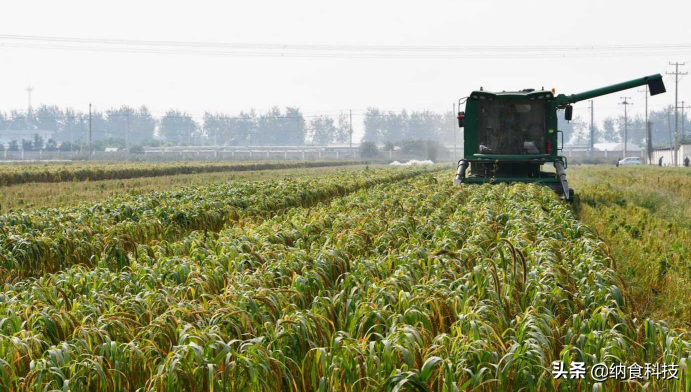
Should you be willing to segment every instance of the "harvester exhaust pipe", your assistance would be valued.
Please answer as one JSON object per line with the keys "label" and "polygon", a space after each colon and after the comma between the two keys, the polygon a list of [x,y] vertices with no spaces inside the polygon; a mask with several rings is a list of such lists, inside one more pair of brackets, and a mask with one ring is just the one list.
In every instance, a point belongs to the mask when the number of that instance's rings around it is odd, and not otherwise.
{"label": "harvester exhaust pipe", "polygon": [[566,176],[564,165],[561,160],[557,160],[553,163],[556,170],[562,186],[563,190],[564,199],[568,201],[570,198],[570,190]]}
{"label": "harvester exhaust pipe", "polygon": [[454,179],[454,185],[460,185],[465,177],[465,172],[469,165],[469,162],[465,160],[460,160],[458,163],[458,170],[456,175]]}

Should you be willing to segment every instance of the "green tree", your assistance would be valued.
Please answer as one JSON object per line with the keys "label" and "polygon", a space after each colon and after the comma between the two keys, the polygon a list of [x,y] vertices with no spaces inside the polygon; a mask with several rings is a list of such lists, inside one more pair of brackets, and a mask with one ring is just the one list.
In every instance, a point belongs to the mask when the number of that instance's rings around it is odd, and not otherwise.
{"label": "green tree", "polygon": [[[91,138],[92,142],[99,141],[103,141],[111,137],[111,134],[107,120],[103,112],[98,111],[94,109],[91,115]],[[87,113],[85,116],[85,140],[88,144],[89,138],[89,116]]]}
{"label": "green tree", "polygon": [[310,135],[313,142],[319,145],[326,145],[335,140],[336,138],[336,133],[337,129],[335,125],[334,119],[326,115],[321,115],[313,118],[310,122]]}
{"label": "green tree", "polygon": [[48,151],[57,151],[58,149],[57,143],[53,138],[49,138],[45,144],[45,150]]}
{"label": "green tree", "polygon": [[430,111],[415,111],[408,113],[405,109],[398,113],[391,111],[383,112],[378,109],[370,107],[366,111],[363,122],[365,133],[363,140],[381,143],[387,141],[395,142],[415,139],[452,142],[457,125],[452,124],[456,116],[449,113],[442,114]]}
{"label": "green tree", "polygon": [[3,114],[3,112],[0,111],[0,130],[4,130],[8,129],[8,119],[4,112]]}
{"label": "green tree", "polygon": [[335,143],[350,143],[351,134],[350,136],[351,130],[350,116],[345,113],[340,113],[337,119],[336,124],[335,134],[332,141]]}
{"label": "green tree", "polygon": [[[57,141],[72,142],[67,144],[68,147],[72,146],[74,149],[76,141],[88,141],[88,116],[67,107],[64,112],[64,122],[61,131],[56,136]],[[68,149],[64,151],[70,151]]]}
{"label": "green tree", "polygon": [[563,115],[558,115],[558,130],[563,132],[563,139],[565,144],[574,143],[581,143],[586,140],[585,134],[589,135],[588,124],[583,120],[581,116],[575,116],[572,121],[566,121]]}
{"label": "green tree", "polygon": [[378,109],[370,106],[365,112],[363,121],[364,131],[363,141],[378,142],[384,142],[385,131],[384,118],[383,113]]}
{"label": "green tree", "polygon": [[124,139],[129,138],[129,134],[128,125],[133,119],[134,116],[132,107],[122,106],[121,108],[115,109],[110,109],[105,112],[107,124],[106,138],[111,138],[115,137]]}
{"label": "green tree", "polygon": [[144,141],[153,139],[156,122],[147,107],[143,105],[138,109],[127,106],[123,106],[117,109],[111,109],[106,111],[106,115],[108,131],[108,137],[119,138],[119,139],[128,140],[130,144],[140,143]]}
{"label": "green tree", "polygon": [[257,127],[257,118],[256,113],[253,109],[248,112],[241,111],[239,115],[234,117],[221,113],[212,113],[206,112],[204,116],[203,132],[206,140],[213,145],[246,145],[250,143],[252,135],[256,133]]}
{"label": "green tree", "polygon": [[176,145],[190,144],[194,136],[198,129],[198,125],[189,114],[173,109],[167,111],[160,121],[160,131],[165,140]]}
{"label": "green tree", "polygon": [[75,151],[80,149],[80,146],[76,143],[67,141],[63,141],[60,145],[58,149],[64,152]]}
{"label": "green tree", "polygon": [[365,141],[360,143],[359,151],[360,153],[360,157],[363,158],[371,158],[378,157],[379,155],[379,151],[377,147],[376,143],[369,141]]}
{"label": "green tree", "polygon": [[649,113],[649,120],[651,124],[652,143],[655,148],[666,148],[672,146],[674,123],[674,107],[670,105],[660,110],[654,110]]}
{"label": "green tree", "polygon": [[279,138],[279,144],[284,145],[303,145],[305,140],[306,132],[306,122],[299,108],[293,107],[286,107],[286,114],[281,127],[282,132]]}
{"label": "green tree", "polygon": [[31,140],[22,139],[21,143],[22,147],[22,150],[27,151],[32,151],[35,149]]}
{"label": "green tree", "polygon": [[449,111],[441,115],[441,121],[440,142],[452,144],[454,141],[454,133],[456,142],[458,146],[462,146],[463,134],[463,129],[458,127],[457,114]]}
{"label": "green tree", "polygon": [[252,144],[261,145],[275,145],[280,143],[283,123],[284,120],[279,108],[275,105],[267,112],[259,116],[257,130],[252,136]]}
{"label": "green tree", "polygon": [[[645,145],[645,121],[643,117],[638,115],[627,118],[627,142],[633,144],[641,146]],[[625,129],[625,117],[622,115],[617,118],[616,122],[618,129],[618,133],[622,142],[623,142]]]}
{"label": "green tree", "polygon": [[63,130],[65,118],[64,113],[61,109],[54,105],[49,106],[45,105],[41,105],[33,112],[33,116],[29,116],[32,118],[35,125],[35,129],[48,131],[52,131],[56,135]]}
{"label": "green tree", "polygon": [[7,128],[12,130],[25,131],[36,130],[35,125],[30,119],[30,114],[27,112],[16,110],[12,110],[11,109]]}
{"label": "green tree", "polygon": [[153,140],[156,126],[156,121],[148,108],[144,104],[137,109],[133,113],[135,117],[130,119],[130,136],[129,138],[130,144],[137,143],[141,143],[149,140]]}
{"label": "green tree", "polygon": [[37,151],[43,149],[44,145],[44,139],[38,134],[34,134],[32,148]]}
{"label": "green tree", "polygon": [[254,109],[252,109],[248,112],[241,111],[237,117],[237,118],[232,119],[230,126],[231,132],[231,143],[234,145],[246,145],[250,143],[252,136],[257,133],[258,123],[257,115]]}
{"label": "green tree", "polygon": [[216,145],[220,145],[225,144],[225,141],[220,140],[222,136],[225,139],[226,136],[224,131],[223,114],[213,114],[209,112],[205,112],[203,119],[203,123],[202,127],[205,138],[211,140],[211,144]]}
{"label": "green tree", "polygon": [[617,142],[621,141],[618,128],[617,127],[616,120],[610,116],[604,120],[602,129],[598,129],[598,140],[602,142]]}
{"label": "green tree", "polygon": [[442,128],[444,121],[442,114],[432,112],[425,110],[427,111],[415,112],[417,111],[412,112],[408,120],[408,124],[405,128],[407,132],[407,138],[429,140],[441,140]]}
{"label": "green tree", "polygon": [[397,141],[405,139],[408,134],[409,117],[406,111],[404,110],[399,114],[392,111],[387,112],[383,117],[383,141]]}

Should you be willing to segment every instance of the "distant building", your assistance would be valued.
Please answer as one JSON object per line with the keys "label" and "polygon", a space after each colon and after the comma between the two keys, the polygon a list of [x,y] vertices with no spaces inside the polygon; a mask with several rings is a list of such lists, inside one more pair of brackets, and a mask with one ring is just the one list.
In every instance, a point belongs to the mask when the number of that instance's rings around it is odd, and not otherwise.
{"label": "distant building", "polygon": [[[670,148],[662,148],[660,149],[655,149],[652,154],[651,164],[659,164],[660,157],[662,159],[662,166],[674,166],[674,151]],[[688,156],[691,160],[691,144],[681,144],[677,152],[677,166],[683,166],[684,159]]]}
{"label": "distant building", "polygon": [[573,152],[585,152],[589,151],[589,145],[585,143],[568,143],[570,144],[565,144],[563,147],[564,151]]}
{"label": "distant building", "polygon": [[[326,150],[331,151],[346,151],[350,150],[351,146],[349,143],[333,143],[326,146],[325,145]],[[352,145],[353,150],[354,149],[359,149],[359,147],[360,143],[355,143],[355,141]]]}
{"label": "distant building", "polygon": [[[611,152],[616,151],[624,151],[624,142],[605,142],[603,143],[594,143],[594,149],[597,151],[607,151]],[[644,149],[639,146],[629,142],[626,149],[628,151],[638,152]]]}

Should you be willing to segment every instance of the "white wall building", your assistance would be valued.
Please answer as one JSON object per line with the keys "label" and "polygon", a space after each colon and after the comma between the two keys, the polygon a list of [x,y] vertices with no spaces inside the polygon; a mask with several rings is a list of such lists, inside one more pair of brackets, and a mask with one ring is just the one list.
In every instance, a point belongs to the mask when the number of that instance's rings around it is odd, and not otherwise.
{"label": "white wall building", "polygon": [[[594,143],[594,149],[597,151],[605,151],[614,152],[612,151],[622,152],[624,149],[624,142],[603,142],[601,143]],[[633,151],[634,152],[638,152],[642,150],[641,146],[628,142],[626,147],[627,152]]]}
{"label": "white wall building", "polygon": [[[651,164],[659,164],[660,157],[662,159],[662,166],[674,166],[674,151],[670,148],[665,149],[658,149],[653,151]],[[691,161],[691,144],[681,144],[677,152],[677,166],[683,166],[685,157],[688,157]]]}

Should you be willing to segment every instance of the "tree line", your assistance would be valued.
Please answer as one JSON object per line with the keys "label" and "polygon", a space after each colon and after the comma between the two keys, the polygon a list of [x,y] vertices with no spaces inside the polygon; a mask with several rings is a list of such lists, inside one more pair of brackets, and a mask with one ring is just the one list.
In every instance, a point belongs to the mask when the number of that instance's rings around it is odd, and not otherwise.
{"label": "tree line", "polygon": [[[67,150],[80,147],[89,141],[89,114],[69,108],[63,109],[53,105],[42,105],[37,108],[23,111],[13,110],[8,113],[0,112],[0,131],[14,131],[21,134],[21,140],[10,140],[7,147],[11,150],[18,149],[20,145],[24,150],[33,150],[44,149],[51,150],[58,149]],[[104,111],[92,111],[91,116],[92,140],[97,147],[125,145],[125,143],[140,144],[153,141],[157,121],[145,105],[137,109],[126,106],[119,108],[114,108]],[[48,131],[54,136],[46,141],[35,131]]]}
{"label": "tree line", "polygon": [[424,110],[410,112],[403,110],[399,112],[385,111],[371,107],[366,110],[363,121],[364,131],[363,141],[379,143],[394,143],[406,140],[427,140],[449,144],[454,142],[454,132],[456,132],[457,142],[460,143],[462,132],[458,130],[455,116],[452,112],[441,113]]}
{"label": "tree line", "polygon": [[[138,108],[124,106],[103,111],[95,110],[91,111],[91,147],[97,150],[109,147],[176,145],[302,145],[306,143],[321,145],[336,143],[350,143],[352,127],[350,114],[304,116],[299,108],[287,107],[283,110],[275,106],[263,114],[254,110],[243,111],[235,115],[207,112],[199,121],[188,113],[172,108],[159,118],[154,117],[150,110],[144,105]],[[0,131],[13,131],[21,133],[21,139],[9,141],[6,146],[11,150],[61,149],[68,150],[85,148],[89,141],[89,113],[51,105],[42,105],[34,109],[0,112]],[[450,112],[443,114],[429,111],[411,112],[387,112],[374,108],[368,108],[362,119],[365,130],[365,139],[382,143],[408,139],[419,139],[452,142],[453,116]],[[48,140],[43,140],[37,131],[49,131],[53,136]]]}
{"label": "tree line", "polygon": [[[428,140],[450,145],[454,140],[454,132],[457,132],[457,143],[460,143],[462,132],[458,131],[455,115],[449,112],[445,113],[426,111],[382,111],[376,108],[368,108],[364,116],[363,122],[365,133],[362,140],[378,143],[395,143],[407,140]],[[646,141],[645,117],[640,114],[631,115],[625,120],[623,113],[619,116],[608,116],[601,125],[595,124],[594,129],[595,142],[623,142],[626,122],[628,142],[643,147]],[[654,148],[670,147],[673,139],[675,118],[674,108],[671,104],[663,109],[649,111],[648,120],[651,124],[651,134]],[[564,142],[571,144],[587,144],[590,139],[590,122],[577,115],[572,122],[566,122],[560,112],[558,128],[564,133]],[[679,112],[678,142],[691,142],[691,120],[687,113]]]}
{"label": "tree line", "polygon": [[[287,107],[283,110],[275,106],[263,114],[251,109],[235,115],[206,112],[200,120],[181,110],[171,109],[157,119],[145,105],[138,108],[123,106],[102,111],[94,110],[91,114],[92,147],[99,150],[108,147],[175,145],[300,145],[307,143],[321,145],[350,142],[351,127],[349,114],[305,116],[297,107]],[[32,110],[13,110],[8,113],[0,112],[0,131],[21,131],[22,137],[7,142],[5,147],[11,150],[54,149],[68,150],[84,148],[89,140],[89,114],[69,108],[62,109],[53,105],[42,105]],[[429,111],[385,111],[371,106],[359,118],[364,129],[363,140],[380,144],[414,140],[427,140],[449,145],[456,141],[460,146],[463,132],[458,129],[454,114]],[[674,131],[674,108],[670,106],[649,112],[654,147],[668,147]],[[564,140],[571,144],[588,144],[590,135],[590,123],[578,115],[572,122],[566,122],[560,114],[558,128],[564,132]],[[607,117],[603,123],[595,126],[595,142],[622,142],[624,137],[624,115]],[[628,142],[641,146],[645,145],[645,119],[640,113],[628,117]],[[683,141],[682,128],[691,136],[691,122],[685,112],[679,122],[679,139]],[[54,137],[45,141],[35,131],[50,131]]]}
{"label": "tree line", "polygon": [[[350,118],[345,112],[335,116],[323,115],[305,117],[298,107],[288,107],[283,110],[275,106],[265,113],[258,114],[254,109],[234,115],[206,112],[200,122],[188,113],[175,109],[168,110],[161,118],[155,118],[146,106],[135,108],[124,106],[103,111],[94,110],[91,114],[91,139],[94,150],[106,147],[124,147],[128,145],[218,145],[301,145],[310,142],[321,145],[350,142],[351,132]],[[7,146],[10,150],[61,149],[84,148],[89,141],[89,114],[69,109],[62,109],[56,106],[43,105],[33,110],[13,110],[8,113],[0,112],[0,131],[13,131],[21,133],[21,139],[9,141]],[[49,131],[54,136],[49,140],[44,140],[36,131]]]}
{"label": "tree line", "polygon": [[[601,125],[595,124],[594,129],[595,142],[623,142],[626,129],[628,143],[644,147],[646,143],[646,128],[644,115],[640,114],[629,115],[626,119],[623,114],[618,116],[609,116],[605,118]],[[663,148],[670,147],[673,143],[674,137],[675,119],[674,106],[671,105],[659,110],[653,110],[648,113],[648,120],[651,124],[651,140],[654,148]],[[590,139],[590,122],[579,116],[575,116],[573,121],[567,122],[563,119],[563,115],[559,115],[559,128],[564,134],[564,140],[572,144],[588,144]],[[678,127],[678,142],[683,143],[691,142],[691,122],[688,114],[679,112]]]}

